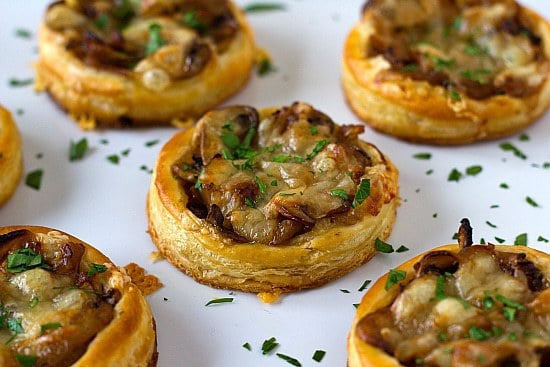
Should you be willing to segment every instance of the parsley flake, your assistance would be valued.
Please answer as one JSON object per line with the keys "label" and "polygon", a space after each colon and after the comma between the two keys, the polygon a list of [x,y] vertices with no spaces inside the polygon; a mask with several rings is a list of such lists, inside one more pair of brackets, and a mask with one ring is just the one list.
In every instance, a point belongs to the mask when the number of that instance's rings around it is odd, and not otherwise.
{"label": "parsley flake", "polygon": [[43,171],[42,169],[39,169],[32,171],[27,174],[26,177],[25,183],[27,186],[36,190],[40,190],[42,177],[43,177]]}
{"label": "parsley flake", "polygon": [[13,78],[9,79],[9,86],[14,87],[23,87],[31,85],[34,81],[34,79],[33,78],[21,79],[20,79]]}
{"label": "parsley flake", "polygon": [[517,235],[514,241],[514,245],[519,246],[527,246],[528,238],[527,233],[524,233]]}
{"label": "parsley flake", "polygon": [[88,142],[86,138],[81,138],[78,142],[70,141],[69,154],[69,159],[70,161],[81,160],[84,156],[86,152],[88,149]]}
{"label": "parsley flake", "polygon": [[255,181],[257,184],[261,193],[266,193],[267,189],[267,184],[264,183],[258,176],[254,176]]}
{"label": "parsley flake", "polygon": [[253,350],[252,349],[251,345],[247,342],[245,343],[241,346],[249,351]]}
{"label": "parsley flake", "polygon": [[330,144],[330,141],[325,139],[318,141],[313,149],[313,151],[307,155],[306,156],[306,160],[310,160],[313,158],[328,145]]}
{"label": "parsley flake", "polygon": [[455,168],[453,168],[448,177],[448,181],[453,181],[458,182],[462,177],[462,173]]}
{"label": "parsley flake", "polygon": [[29,30],[21,28],[17,28],[15,31],[15,35],[18,37],[28,39],[32,37],[32,32]]}
{"label": "parsley flake", "polygon": [[492,336],[491,332],[485,330],[475,325],[472,325],[469,329],[469,335],[472,339],[479,340],[484,340],[488,339]]}
{"label": "parsley flake", "polygon": [[539,207],[538,203],[530,197],[528,195],[526,198],[526,202],[533,207]]}
{"label": "parsley flake", "polygon": [[270,338],[265,340],[262,345],[261,350],[262,348],[262,354],[265,355],[266,355],[273,351],[279,344],[276,340],[275,336]]}
{"label": "parsley flake", "polygon": [[316,350],[313,355],[312,358],[313,360],[317,362],[321,362],[324,357],[326,354],[327,353],[323,350]]}
{"label": "parsley flake", "polygon": [[33,367],[35,366],[38,359],[38,357],[33,355],[30,355],[18,354],[15,356],[18,362],[24,367]]}
{"label": "parsley flake", "polygon": [[500,144],[500,148],[504,151],[510,151],[517,157],[524,160],[527,159],[527,156],[520,150],[511,143],[510,142],[507,142]]}
{"label": "parsley flake", "polygon": [[146,147],[151,147],[159,143],[159,140],[158,139],[156,140],[147,141],[145,144]]}
{"label": "parsley flake", "polygon": [[362,178],[358,187],[354,198],[352,203],[352,207],[355,208],[360,205],[369,197],[370,193],[370,181],[371,180]]}
{"label": "parsley flake", "polygon": [[246,13],[263,12],[268,11],[281,10],[285,10],[285,8],[284,4],[280,3],[263,3],[259,2],[257,3],[251,3],[243,7],[243,11]]}
{"label": "parsley flake", "polygon": [[436,283],[435,294],[436,298],[439,300],[443,300],[443,299],[447,298],[447,296],[445,292],[445,277],[442,275],[438,275]]}
{"label": "parsley flake", "polygon": [[207,30],[207,26],[204,22],[200,20],[198,16],[197,11],[189,11],[184,14],[184,15],[182,20],[184,24],[185,25],[190,28],[194,29],[196,31],[200,34],[204,34]]}
{"label": "parsley flake", "polygon": [[225,298],[218,298],[211,300],[204,305],[207,306],[208,306],[216,304],[227,303],[232,303],[234,299],[235,298],[227,297]]}
{"label": "parsley flake", "polygon": [[161,35],[162,26],[156,23],[152,23],[149,27],[149,37],[148,42],[146,46],[145,52],[146,56],[148,56],[154,53],[163,46],[165,43]]}
{"label": "parsley flake", "polygon": [[119,164],[120,160],[120,157],[118,155],[114,154],[112,155],[107,156],[107,160],[112,163],[115,164]]}
{"label": "parsley flake", "polygon": [[472,176],[474,176],[478,174],[482,171],[482,167],[478,165],[474,165],[476,166],[471,166],[466,168],[466,174]]}
{"label": "parsley flake", "polygon": [[107,266],[102,264],[92,263],[86,274],[89,277],[97,274],[106,272],[107,270]]}
{"label": "parsley flake", "polygon": [[330,189],[330,194],[333,196],[339,197],[345,201],[349,201],[349,197],[344,189],[332,189],[331,191]]}
{"label": "parsley flake", "polygon": [[371,284],[372,280],[368,279],[366,280],[365,280],[358,290],[360,292],[364,291],[367,287]]}
{"label": "parsley flake", "polygon": [[49,268],[50,266],[44,262],[42,254],[39,254],[30,248],[21,248],[14,251],[7,256],[7,261],[6,270],[12,273],[19,273],[36,267]]}
{"label": "parsley flake", "polygon": [[413,158],[421,160],[427,160],[431,159],[432,155],[431,153],[425,152],[420,152],[422,153],[417,153],[413,155]]}
{"label": "parsley flake", "polygon": [[402,270],[396,269],[390,269],[385,286],[385,290],[387,291],[388,290],[394,285],[405,279],[407,272]]}
{"label": "parsley flake", "polygon": [[409,248],[403,245],[400,246],[400,247],[396,249],[397,254],[398,253],[400,253],[404,252],[409,251]]}
{"label": "parsley flake", "polygon": [[62,324],[58,322],[54,322],[50,323],[42,324],[40,330],[40,335],[42,335],[48,330],[54,330],[59,328],[62,327]]}
{"label": "parsley flake", "polygon": [[294,366],[300,367],[302,366],[300,362],[296,359],[287,355],[280,353],[276,353],[276,355],[280,358],[284,360],[290,364]]}
{"label": "parsley flake", "polygon": [[394,250],[393,246],[383,241],[377,237],[375,240],[375,247],[378,252],[387,253],[392,253],[395,251]]}
{"label": "parsley flake", "polygon": [[266,57],[260,60],[257,64],[257,75],[262,77],[277,70],[273,65],[270,59]]}

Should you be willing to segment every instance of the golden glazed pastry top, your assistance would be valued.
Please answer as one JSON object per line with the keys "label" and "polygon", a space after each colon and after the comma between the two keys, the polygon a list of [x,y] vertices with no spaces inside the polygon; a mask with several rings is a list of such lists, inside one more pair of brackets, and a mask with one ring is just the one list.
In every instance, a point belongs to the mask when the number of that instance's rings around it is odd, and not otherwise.
{"label": "golden glazed pastry top", "polygon": [[19,182],[22,172],[22,161],[21,138],[14,121],[13,121],[11,113],[0,105],[0,193],[0,206],[6,202],[13,194]]}
{"label": "golden glazed pastry top", "polygon": [[549,65],[541,36],[537,31],[536,18],[530,17],[528,11],[512,0],[482,1],[425,1],[407,0],[403,1],[371,0],[365,4],[365,15],[370,21],[367,32],[371,32],[367,52],[370,57],[382,57],[391,67],[379,75],[379,79],[390,79],[396,73],[418,80],[424,80],[435,86],[442,86],[447,90],[452,100],[460,100],[462,95],[478,100],[498,95],[507,95],[513,97],[527,97],[539,91],[547,77]]}
{"label": "golden glazed pastry top", "polygon": [[2,227],[0,231],[0,358],[1,366],[105,366],[109,365],[126,366],[156,366],[156,346],[152,317],[143,296],[124,274],[103,255],[93,248],[66,234],[41,227]]}
{"label": "golden glazed pastry top", "polygon": [[198,217],[204,219],[235,242],[279,245],[291,243],[292,239],[315,228],[320,231],[324,228],[340,225],[353,225],[366,215],[376,215],[382,205],[395,197],[395,190],[385,190],[387,184],[379,174],[384,171],[385,159],[375,147],[360,141],[358,137],[364,127],[355,125],[339,126],[327,116],[304,103],[295,104],[275,110],[261,121],[258,112],[250,107],[239,106],[212,112],[205,116],[194,129],[191,145],[180,159],[173,163],[172,170],[188,197],[186,207]]}
{"label": "golden glazed pastry top", "polygon": [[550,256],[536,250],[521,246],[472,245],[471,238],[466,234],[459,246],[449,245],[438,248],[417,257],[398,267],[382,278],[367,292],[358,310],[349,342],[350,366],[429,366],[440,367],[463,366],[546,366],[550,360]]}

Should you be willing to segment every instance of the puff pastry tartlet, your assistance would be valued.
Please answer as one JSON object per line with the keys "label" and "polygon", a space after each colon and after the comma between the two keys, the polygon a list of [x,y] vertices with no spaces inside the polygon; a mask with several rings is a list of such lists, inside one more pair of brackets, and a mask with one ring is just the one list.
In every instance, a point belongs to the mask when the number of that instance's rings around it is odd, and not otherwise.
{"label": "puff pastry tartlet", "polygon": [[459,245],[448,245],[439,247],[413,258],[379,279],[367,292],[358,307],[348,340],[348,367],[428,366],[432,367],[473,366],[528,366],[550,366],[550,255],[525,246],[489,245],[472,245],[471,230],[468,220],[463,220],[459,235]]}
{"label": "puff pastry tartlet", "polygon": [[533,122],[547,109],[550,103],[550,81],[548,77],[550,53],[550,25],[541,16],[511,0],[401,0],[368,0],[363,8],[361,20],[354,26],[345,42],[343,54],[343,87],[348,104],[357,115],[375,129],[408,141],[436,144],[462,144],[505,136],[517,132]]}
{"label": "puff pastry tartlet", "polygon": [[374,243],[376,238],[386,238],[390,233],[395,218],[398,199],[398,170],[375,146],[358,139],[364,128],[359,125],[339,126],[326,115],[307,104],[297,102],[289,106],[258,111],[249,106],[235,106],[209,112],[193,128],[179,132],[162,148],[155,167],[147,202],[149,232],[155,244],[170,262],[198,281],[212,286],[252,292],[280,293],[318,286],[346,273],[370,259],[375,254]]}
{"label": "puff pastry tartlet", "polygon": [[241,10],[230,0],[195,1],[191,0],[120,0],[67,0],[52,3],[47,10],[40,28],[39,42],[40,56],[36,66],[36,87],[40,90],[45,89],[84,128],[154,125],[183,122],[197,118],[238,91],[247,81],[253,66],[255,49],[252,32]]}
{"label": "puff pastry tartlet", "polygon": [[157,358],[154,321],[150,308],[140,290],[130,280],[123,270],[118,268],[106,257],[93,247],[65,233],[44,227],[28,226],[0,227],[0,301],[1,326],[0,331],[0,360],[2,366],[129,366],[156,366]]}
{"label": "puff pastry tartlet", "polygon": [[4,204],[13,194],[20,180],[22,172],[22,163],[21,138],[14,121],[13,121],[11,113],[0,105],[0,193],[0,206]]}

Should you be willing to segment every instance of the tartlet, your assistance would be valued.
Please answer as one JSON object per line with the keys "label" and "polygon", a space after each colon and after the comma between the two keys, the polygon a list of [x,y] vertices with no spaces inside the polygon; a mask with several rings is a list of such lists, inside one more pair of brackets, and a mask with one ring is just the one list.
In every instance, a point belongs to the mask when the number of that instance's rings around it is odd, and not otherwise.
{"label": "tartlet", "polygon": [[297,102],[289,106],[258,111],[250,106],[234,106],[208,112],[194,127],[177,133],[162,148],[155,166],[147,201],[149,232],[160,252],[172,263],[199,282],[212,286],[252,292],[281,293],[319,286],[352,270],[367,261],[375,254],[374,243],[377,238],[384,239],[389,236],[395,219],[398,202],[398,172],[390,160],[373,145],[358,139],[364,128],[360,125],[339,126],[326,115],[307,104]]}
{"label": "tartlet", "polygon": [[446,366],[549,366],[550,359],[550,255],[525,246],[497,245],[473,245],[470,226],[468,220],[463,220],[459,235],[459,244],[441,246],[411,259],[382,277],[367,291],[357,309],[348,340],[348,367]]}
{"label": "tartlet", "polygon": [[111,366],[156,366],[157,360],[155,323],[149,306],[145,298],[123,269],[117,267],[106,257],[93,247],[68,234],[48,228],[33,226],[0,227],[0,275],[1,279],[0,310],[2,320],[0,358],[2,366]]}
{"label": "tartlet", "polygon": [[342,84],[348,104],[358,116],[375,129],[405,140],[430,144],[453,145],[498,138],[518,132],[538,119],[550,106],[550,81],[548,77],[550,53],[550,25],[541,16],[511,0],[475,1],[454,0],[414,1],[370,0],[363,6],[361,19],[353,28],[345,41],[342,66]]}
{"label": "tartlet", "polygon": [[0,194],[0,206],[10,199],[17,187],[22,174],[22,161],[21,138],[11,114],[11,113],[0,105]]}
{"label": "tartlet", "polygon": [[39,31],[39,59],[36,64],[36,89],[46,91],[85,129],[100,127],[119,127],[176,124],[193,120],[239,91],[248,80],[254,63],[255,49],[252,32],[241,10],[231,0],[185,1],[144,0],[140,2],[131,0],[113,1],[96,0],[92,1],[67,0],[52,3],[47,9]]}

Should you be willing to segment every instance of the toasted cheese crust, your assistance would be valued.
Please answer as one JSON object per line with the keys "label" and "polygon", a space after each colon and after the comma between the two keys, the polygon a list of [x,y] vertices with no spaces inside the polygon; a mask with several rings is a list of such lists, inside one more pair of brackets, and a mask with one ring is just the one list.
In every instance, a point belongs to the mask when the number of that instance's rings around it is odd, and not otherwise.
{"label": "toasted cheese crust", "polygon": [[107,258],[89,245],[64,233],[43,227],[1,227],[0,232],[0,320],[0,340],[2,344],[0,355],[3,366],[33,365],[42,366],[156,366],[156,340],[152,315],[144,297],[128,277]]}
{"label": "toasted cheese crust", "polygon": [[20,180],[22,173],[22,161],[21,138],[11,114],[11,113],[0,105],[0,172],[3,172],[0,176],[0,206],[4,204],[14,193]]}
{"label": "toasted cheese crust", "polygon": [[398,193],[396,168],[377,148],[356,138],[363,130],[362,126],[339,126],[323,113],[304,103],[297,103],[287,107],[265,110],[260,113],[251,107],[237,106],[208,112],[193,129],[176,134],[161,151],[156,165],[148,198],[149,230],[154,242],[169,260],[200,281],[211,285],[255,292],[288,291],[317,286],[351,270],[374,255],[374,239],[388,237],[394,220]]}
{"label": "toasted cheese crust", "polygon": [[[349,337],[348,344],[349,366],[402,366],[425,365],[442,367],[453,366],[542,366],[548,364],[550,353],[550,331],[548,302],[550,294],[550,256],[530,248],[515,246],[475,245],[460,249],[455,245],[446,245],[419,256],[394,269],[391,273],[381,278],[365,295],[357,311]],[[402,281],[388,283],[388,277],[394,276],[398,272],[402,272]]]}
{"label": "toasted cheese crust", "polygon": [[398,2],[390,0],[371,0],[366,3],[362,18],[349,35],[345,45],[343,61],[343,85],[347,100],[353,110],[370,125],[381,131],[407,140],[437,144],[460,144],[504,136],[516,132],[534,121],[547,109],[550,102],[550,82],[547,77],[550,57],[550,28],[547,22],[537,14],[509,0],[501,0],[488,2],[451,0],[423,1],[410,0]]}
{"label": "toasted cheese crust", "polygon": [[46,11],[39,35],[40,57],[36,65],[36,89],[45,90],[78,121],[82,128],[93,128],[97,126],[123,127],[145,125],[158,125],[181,122],[196,118],[238,91],[248,79],[253,65],[254,53],[253,35],[241,11],[231,1],[215,0],[200,2],[182,0],[174,1],[61,1],[53,3]]}

